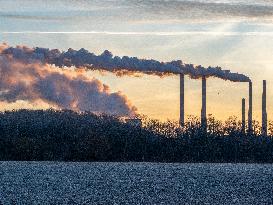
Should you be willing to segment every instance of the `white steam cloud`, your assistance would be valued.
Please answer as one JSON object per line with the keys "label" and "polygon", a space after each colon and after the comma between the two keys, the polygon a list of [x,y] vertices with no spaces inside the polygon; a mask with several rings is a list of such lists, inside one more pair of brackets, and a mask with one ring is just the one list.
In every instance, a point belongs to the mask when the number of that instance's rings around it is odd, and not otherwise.
{"label": "white steam cloud", "polygon": [[194,79],[204,77],[215,77],[236,82],[250,82],[250,79],[245,74],[233,73],[228,70],[224,70],[220,67],[211,67],[206,68],[202,66],[195,66],[192,64],[186,64],[179,60],[168,62],[161,62],[154,60],[141,59],[134,57],[122,56],[124,57],[113,56],[110,51],[106,50],[100,55],[96,55],[84,49],[77,50],[69,49],[65,53],[57,49],[39,48],[40,47],[32,48],[24,46],[10,47],[6,45],[2,45],[2,49],[1,53],[12,57],[26,63],[35,62],[39,62],[45,64],[52,64],[59,67],[68,66],[66,67],[74,66],[78,68],[84,67],[85,68],[95,70],[103,70],[116,73],[118,75],[129,75],[137,73],[141,73],[157,75],[161,76],[173,74],[179,74],[181,73],[189,76]]}
{"label": "white steam cloud", "polygon": [[[119,92],[111,93],[108,86],[105,85],[96,79],[91,79],[82,74],[83,70],[75,70],[61,69],[51,65],[42,63],[38,61],[32,61],[31,58],[27,58],[27,62],[23,56],[14,55],[5,55],[6,44],[5,45],[0,46],[0,101],[11,103],[19,100],[23,100],[33,102],[43,101],[52,106],[63,109],[70,109],[78,111],[90,111],[100,113],[112,114],[122,116],[134,116],[137,111],[136,107],[132,106],[126,97]],[[34,50],[23,47],[20,49],[22,55],[28,56],[30,51],[35,56]],[[38,59],[37,55],[34,59]]]}

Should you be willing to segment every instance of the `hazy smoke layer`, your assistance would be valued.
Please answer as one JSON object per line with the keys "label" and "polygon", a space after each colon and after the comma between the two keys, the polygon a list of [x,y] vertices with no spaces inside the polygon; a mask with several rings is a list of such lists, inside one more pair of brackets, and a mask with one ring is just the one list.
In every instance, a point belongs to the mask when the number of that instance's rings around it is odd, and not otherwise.
{"label": "hazy smoke layer", "polygon": [[[0,54],[0,100],[7,102],[15,102],[18,100],[25,100],[30,102],[41,101],[41,100],[55,107],[60,108],[72,109],[79,111],[90,111],[100,113],[114,114],[121,116],[133,116],[136,112],[136,108],[130,104],[125,96],[118,92],[110,94],[109,87],[103,84],[99,81],[95,79],[89,79],[83,75],[81,70],[75,71],[57,68],[56,67],[45,64],[30,62],[26,63],[9,55],[4,55]],[[26,52],[28,49],[22,49]]]}
{"label": "hazy smoke layer", "polygon": [[205,68],[201,66],[195,66],[192,64],[186,64],[179,60],[168,62],[161,62],[154,60],[139,59],[135,57],[122,56],[124,57],[113,56],[112,53],[106,50],[100,55],[96,55],[84,49],[77,50],[69,49],[65,53],[57,49],[39,48],[40,47],[30,48],[24,46],[10,47],[2,45],[2,53],[13,57],[27,63],[38,61],[42,63],[54,64],[59,67],[66,66],[84,67],[89,69],[100,70],[104,70],[116,73],[118,75],[129,75],[133,73],[142,73],[158,75],[178,74],[182,73],[188,75],[192,78],[199,78],[203,76],[210,77],[215,77],[236,82],[248,82],[251,80],[247,76],[237,73],[232,73],[228,70],[223,70],[219,67],[211,67]]}

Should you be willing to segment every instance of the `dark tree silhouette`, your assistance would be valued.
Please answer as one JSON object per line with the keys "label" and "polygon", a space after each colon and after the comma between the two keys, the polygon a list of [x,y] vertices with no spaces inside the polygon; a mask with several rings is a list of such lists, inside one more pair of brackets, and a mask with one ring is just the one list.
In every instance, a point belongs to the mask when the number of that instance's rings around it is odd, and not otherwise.
{"label": "dark tree silhouette", "polygon": [[179,127],[178,122],[174,122],[170,121],[164,122],[153,120],[143,117],[141,126],[128,123],[114,116],[101,115],[97,115],[87,112],[79,113],[68,110],[59,111],[51,109],[49,110],[18,110],[8,111],[0,113],[0,160],[48,160],[71,161],[142,161],[165,162],[248,162],[273,163],[273,140],[272,142],[273,123],[269,122],[269,135],[265,137],[261,135],[259,122],[254,122],[252,134],[243,133],[241,129],[241,123],[235,117],[231,117],[223,123],[210,116],[208,117],[207,126],[207,133],[202,128],[199,119],[193,116],[188,117],[183,128]]}

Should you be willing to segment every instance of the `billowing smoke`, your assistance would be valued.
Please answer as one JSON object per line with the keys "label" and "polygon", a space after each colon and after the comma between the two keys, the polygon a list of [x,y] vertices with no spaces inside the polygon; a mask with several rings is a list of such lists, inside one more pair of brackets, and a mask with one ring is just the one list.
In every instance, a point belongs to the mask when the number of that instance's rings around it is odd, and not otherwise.
{"label": "billowing smoke", "polygon": [[116,73],[118,75],[127,75],[141,73],[157,75],[161,76],[173,74],[178,74],[182,73],[188,75],[192,78],[211,77],[215,77],[236,82],[250,82],[249,77],[238,73],[232,73],[228,70],[224,70],[219,67],[210,67],[206,68],[201,66],[195,66],[192,64],[186,64],[179,60],[168,62],[161,62],[154,60],[139,59],[135,57],[122,56],[124,57],[113,56],[112,53],[106,50],[100,55],[96,55],[84,49],[77,50],[69,49],[65,53],[57,49],[39,48],[40,47],[30,48],[24,46],[10,47],[6,45],[6,47],[2,49],[2,54],[6,54],[23,61],[27,63],[37,61],[44,63],[53,64],[59,67],[67,66],[84,67],[88,69],[99,70],[103,70]]}
{"label": "billowing smoke", "polygon": [[[28,63],[24,62],[24,58],[30,54],[36,55],[32,49],[22,48],[13,50],[16,51],[21,51],[19,55],[0,55],[0,101],[9,102],[15,102],[18,100],[22,100],[32,102],[37,102],[42,101],[57,108],[66,109],[70,109],[78,111],[90,111],[100,113],[112,114],[122,116],[134,116],[136,113],[136,108],[130,104],[126,97],[119,92],[112,93],[109,91],[109,87],[97,80],[88,78],[83,74],[81,70],[71,70],[58,68],[52,65],[35,62],[30,62],[32,58],[28,58]],[[5,49],[3,45],[0,49]]]}

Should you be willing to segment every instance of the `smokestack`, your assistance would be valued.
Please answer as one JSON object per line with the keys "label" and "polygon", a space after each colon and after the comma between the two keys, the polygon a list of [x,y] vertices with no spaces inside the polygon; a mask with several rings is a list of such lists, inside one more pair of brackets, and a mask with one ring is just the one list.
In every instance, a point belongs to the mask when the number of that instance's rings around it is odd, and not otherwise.
{"label": "smokestack", "polygon": [[266,80],[263,80],[263,86],[262,101],[262,135],[266,136],[267,134],[267,118],[266,103]]}
{"label": "smokestack", "polygon": [[249,82],[249,103],[248,118],[248,133],[249,133],[251,134],[253,130],[252,123],[252,82]]}
{"label": "smokestack", "polygon": [[242,132],[245,133],[245,122],[246,124],[245,119],[245,98],[243,98],[242,101]]}
{"label": "smokestack", "polygon": [[206,130],[207,123],[206,114],[206,77],[204,76],[202,76],[202,102],[201,117],[201,126]]}
{"label": "smokestack", "polygon": [[184,126],[184,74],[180,74],[180,125],[183,126]]}

